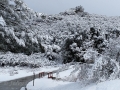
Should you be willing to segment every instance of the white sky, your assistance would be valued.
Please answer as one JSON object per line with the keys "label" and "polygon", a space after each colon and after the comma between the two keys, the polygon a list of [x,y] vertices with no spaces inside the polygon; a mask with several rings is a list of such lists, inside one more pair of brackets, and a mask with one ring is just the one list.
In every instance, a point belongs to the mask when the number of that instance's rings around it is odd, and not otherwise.
{"label": "white sky", "polygon": [[120,10],[119,12],[120,6],[120,0],[24,0],[29,7],[35,11],[42,13],[49,14],[58,14],[56,13],[62,12],[69,9],[69,8],[73,8],[80,5],[84,7],[82,8],[84,8],[86,12],[97,14],[111,16],[120,16]]}

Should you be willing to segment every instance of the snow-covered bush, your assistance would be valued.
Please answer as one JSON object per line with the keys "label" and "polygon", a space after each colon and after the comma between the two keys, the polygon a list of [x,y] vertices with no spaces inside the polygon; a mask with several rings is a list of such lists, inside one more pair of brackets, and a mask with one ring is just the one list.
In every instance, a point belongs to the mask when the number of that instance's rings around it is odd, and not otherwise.
{"label": "snow-covered bush", "polygon": [[120,72],[119,67],[119,63],[113,59],[110,58],[105,56],[106,57],[102,56],[98,56],[95,61],[94,64],[84,64],[80,65],[80,71],[78,75],[79,80],[82,81],[86,81],[86,82],[88,81],[89,83],[98,82],[104,81],[110,79],[114,79],[119,78],[119,74]]}
{"label": "snow-covered bush", "polygon": [[119,37],[115,39],[110,39],[109,42],[108,49],[106,49],[106,53],[110,58],[114,59],[120,63],[120,58],[119,60],[120,56],[119,58],[120,48],[120,37]]}
{"label": "snow-covered bush", "polygon": [[76,14],[82,17],[84,17],[88,15],[88,13],[86,12],[84,12],[84,8],[82,6],[78,6],[74,8],[72,8],[64,12],[59,13],[62,15],[66,15],[64,16],[69,15],[76,15]]}
{"label": "snow-covered bush", "polygon": [[46,66],[54,65],[57,64],[53,61],[49,61],[46,57],[45,59],[44,54],[39,53],[37,54],[33,54],[29,56],[22,54],[14,54],[9,52],[7,53],[0,53],[0,67],[9,66],[15,67],[16,66],[23,67],[36,68]]}
{"label": "snow-covered bush", "polygon": [[[105,49],[107,47],[107,42],[106,43],[104,37],[102,37],[102,35],[100,34],[100,31],[97,31],[96,29],[93,28],[90,28],[87,32],[83,32],[82,30],[81,32],[77,33],[77,34],[73,35],[73,37],[71,38],[70,37],[66,39],[65,43],[64,44],[62,53],[63,53],[63,59],[64,59],[64,63],[67,63],[72,61],[83,62],[83,63],[88,63],[89,62],[89,63],[93,63],[95,59],[93,61],[92,56],[96,56],[91,53],[94,53],[95,52],[100,54],[103,53],[105,51]],[[85,56],[87,56],[88,55],[88,58],[84,57],[84,54],[87,54]],[[88,53],[90,53],[91,54],[91,57],[89,57],[90,55],[88,55]],[[92,49],[92,51],[88,51]],[[76,32],[74,31],[74,32]],[[87,53],[87,52],[89,52]]]}
{"label": "snow-covered bush", "polygon": [[0,25],[2,26],[6,26],[6,24],[2,16],[0,16]]}

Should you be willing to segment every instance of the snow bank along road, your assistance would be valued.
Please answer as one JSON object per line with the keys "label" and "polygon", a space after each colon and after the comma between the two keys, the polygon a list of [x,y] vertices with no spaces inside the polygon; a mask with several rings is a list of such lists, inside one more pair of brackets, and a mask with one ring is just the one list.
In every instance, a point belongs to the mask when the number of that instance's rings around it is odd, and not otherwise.
{"label": "snow bank along road", "polygon": [[[9,81],[1,82],[0,85],[0,90],[19,90],[23,87],[25,87],[28,83],[29,82],[33,80],[33,75],[29,76],[17,79]],[[36,74],[35,76],[35,80],[37,78],[39,78],[39,74]],[[54,73],[58,71],[56,70],[54,71],[52,72]],[[45,72],[45,75],[47,75],[47,72]]]}

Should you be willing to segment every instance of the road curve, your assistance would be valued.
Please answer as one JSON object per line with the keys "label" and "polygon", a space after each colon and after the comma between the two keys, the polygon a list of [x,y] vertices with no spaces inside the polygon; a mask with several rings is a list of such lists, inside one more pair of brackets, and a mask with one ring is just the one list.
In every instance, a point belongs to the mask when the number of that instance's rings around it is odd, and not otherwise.
{"label": "road curve", "polygon": [[[33,80],[34,75],[30,75],[32,76],[29,76],[17,79],[9,81],[1,82],[0,85],[0,90],[19,90],[23,87],[27,87],[26,86],[29,82]],[[36,74],[35,76],[35,80],[37,78],[39,78],[39,74]],[[45,75],[47,75],[47,72],[45,72]],[[54,71],[53,71],[54,73],[56,72]]]}

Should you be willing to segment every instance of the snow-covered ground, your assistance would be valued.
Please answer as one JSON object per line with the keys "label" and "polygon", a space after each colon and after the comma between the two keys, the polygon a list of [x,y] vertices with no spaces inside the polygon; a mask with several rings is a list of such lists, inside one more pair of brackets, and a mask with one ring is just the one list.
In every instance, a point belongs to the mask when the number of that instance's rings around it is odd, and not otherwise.
{"label": "snow-covered ground", "polygon": [[11,67],[7,68],[0,68],[0,82],[5,81],[13,80],[16,79],[24,77],[33,75],[33,71],[36,75],[37,74],[41,72],[49,72],[55,70],[59,69],[57,68],[59,67],[52,67],[48,66],[50,67],[45,67],[34,69],[26,68],[14,67],[16,68]]}
{"label": "snow-covered ground", "polygon": [[120,79],[113,80],[109,81],[102,82],[97,84],[92,84],[88,86],[83,87],[79,82],[66,82],[53,80],[45,78],[41,78],[43,79],[36,79],[35,82],[35,86],[32,86],[32,82],[31,82],[27,85],[27,89],[30,90],[120,90]]}
{"label": "snow-covered ground", "polygon": [[116,79],[116,80],[107,81],[96,84],[88,86],[82,89],[83,90],[120,90],[120,79]]}
{"label": "snow-covered ground", "polygon": [[74,69],[72,68],[73,66],[68,67],[70,66],[66,67],[68,65],[57,65],[55,66],[45,66],[40,68],[36,68],[30,69],[32,68],[28,68],[22,67],[24,68],[20,67],[6,67],[0,68],[0,82],[12,80],[24,77],[33,75],[33,71],[36,75],[37,74],[41,72],[50,72],[56,70],[61,70],[62,69],[63,70],[67,68],[69,70],[62,71],[64,72],[59,73],[59,76],[58,74],[54,74],[55,77],[56,75],[61,77],[58,78],[63,78],[70,75],[71,73]]}
{"label": "snow-covered ground", "polygon": [[[57,81],[50,79],[49,79],[46,77],[41,79],[36,79],[35,82],[35,86],[33,86],[33,82],[32,81],[27,85],[27,89],[30,90],[54,90],[54,88],[59,87],[70,84],[72,83],[70,82]],[[55,90],[56,90],[56,89],[55,88]]]}
{"label": "snow-covered ground", "polygon": [[46,76],[45,78],[40,79],[36,79],[35,82],[35,86],[31,86],[33,85],[32,82],[32,81],[27,85],[27,89],[30,90],[119,90],[120,88],[120,79],[113,80],[109,81],[102,82],[97,84],[92,84],[87,86],[83,86],[80,82],[68,82],[60,81],[49,79],[48,80]]}
{"label": "snow-covered ground", "polygon": [[[73,80],[70,79],[75,77],[71,77],[73,76],[72,73],[74,70],[74,66],[69,66],[68,69],[67,69],[61,72],[57,73],[56,72],[53,76],[55,77],[60,79],[59,80],[55,79],[57,80],[48,79],[47,76],[43,78],[39,79],[35,79],[35,86],[33,86],[33,81],[29,82],[27,86],[27,89],[30,90],[73,90],[74,89],[75,90],[75,87],[77,87],[76,90],[79,90],[80,86],[78,82],[69,82]],[[77,70],[75,74],[79,74],[77,72]],[[64,89],[65,88],[67,89]]]}
{"label": "snow-covered ground", "polygon": [[34,85],[36,86],[33,86],[33,81],[29,82],[27,85],[27,90],[119,90],[120,88],[120,79],[112,80],[98,83],[94,83],[88,84],[86,85],[85,83],[75,80],[76,81],[71,80],[76,78],[78,73],[79,73],[79,71],[73,72],[75,71],[74,66],[70,66],[68,69],[58,73],[59,74],[54,74],[53,76],[57,78],[61,78],[60,80],[56,79],[57,80],[48,79],[47,76],[43,78],[39,79],[35,79],[35,83]]}
{"label": "snow-covered ground", "polygon": [[[34,83],[35,81],[34,87],[33,85],[33,81],[29,82],[26,87],[27,87],[27,90],[119,90],[120,88],[120,79],[112,80],[99,83],[92,83],[86,86],[83,82],[77,81],[77,79],[76,78],[79,72],[79,70],[75,70],[74,65],[72,66],[68,66],[65,70],[65,67],[63,66],[56,67],[52,67],[48,66],[36,69],[25,68],[15,67],[16,68],[9,67],[9,69],[7,68],[0,68],[0,82],[5,81],[12,80],[14,79],[28,76],[33,75],[33,73],[34,71],[37,75],[40,72],[49,72],[55,70],[61,70],[59,69],[64,68],[63,71],[62,71],[58,73],[53,74],[54,77],[58,78],[60,78],[55,80],[49,79],[48,80],[47,76],[43,77],[45,78],[35,79]],[[17,74],[12,74],[11,73],[11,72],[15,71],[13,72]],[[76,79],[75,81],[73,80]],[[23,88],[22,90],[24,90]]]}

